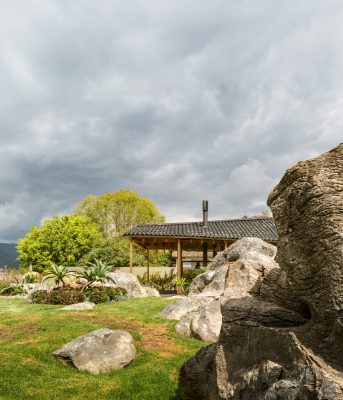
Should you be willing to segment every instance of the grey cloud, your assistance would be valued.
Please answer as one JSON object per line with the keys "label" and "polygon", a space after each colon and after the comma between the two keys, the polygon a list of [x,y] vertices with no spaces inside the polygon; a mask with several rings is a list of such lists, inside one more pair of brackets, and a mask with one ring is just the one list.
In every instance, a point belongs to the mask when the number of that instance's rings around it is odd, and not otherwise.
{"label": "grey cloud", "polygon": [[342,2],[334,0],[324,3],[318,0],[277,2],[271,0],[187,1],[162,2],[155,0],[132,1],[106,0],[96,3],[89,0],[30,1],[14,0],[0,5],[0,44],[2,51],[0,62],[0,183],[0,240],[16,240],[30,227],[53,215],[71,211],[86,194],[131,188],[152,199],[170,221],[201,218],[200,201],[206,197],[210,202],[210,217],[215,218],[235,217],[264,210],[267,195],[286,169],[301,159],[312,157],[341,142],[343,97]]}

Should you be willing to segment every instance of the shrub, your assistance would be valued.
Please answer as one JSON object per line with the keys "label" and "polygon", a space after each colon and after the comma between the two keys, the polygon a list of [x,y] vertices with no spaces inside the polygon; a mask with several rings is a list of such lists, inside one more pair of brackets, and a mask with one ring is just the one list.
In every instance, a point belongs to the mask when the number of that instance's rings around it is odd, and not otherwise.
{"label": "shrub", "polygon": [[48,304],[48,292],[44,290],[38,290],[31,295],[31,299],[32,303],[39,304]]}
{"label": "shrub", "polygon": [[127,293],[126,289],[122,288],[104,287],[88,287],[85,293],[89,301],[93,302],[94,303],[99,303],[113,301],[118,301],[124,297]]}
{"label": "shrub", "polygon": [[144,273],[142,277],[137,276],[141,284],[147,286],[153,287],[159,291],[166,290],[175,290],[175,274],[172,268],[168,274],[166,271],[163,277],[159,272],[155,272],[151,274],[150,273],[150,277],[149,281],[148,278],[147,273]]}
{"label": "shrub", "polygon": [[22,284],[16,284],[18,285],[13,285],[5,287],[6,288],[1,289],[0,293],[1,295],[10,296],[14,296],[20,294],[25,294],[26,292],[26,291]]}
{"label": "shrub", "polygon": [[54,289],[50,292],[42,291],[36,291],[31,295],[32,303],[45,304],[57,304],[68,305],[85,301],[85,295],[80,289],[68,287]]}
{"label": "shrub", "polygon": [[188,293],[190,286],[192,282],[198,275],[202,274],[205,270],[204,266],[203,268],[188,269],[184,271],[183,272],[182,278],[185,280],[185,284],[183,285],[183,289],[184,293]]}

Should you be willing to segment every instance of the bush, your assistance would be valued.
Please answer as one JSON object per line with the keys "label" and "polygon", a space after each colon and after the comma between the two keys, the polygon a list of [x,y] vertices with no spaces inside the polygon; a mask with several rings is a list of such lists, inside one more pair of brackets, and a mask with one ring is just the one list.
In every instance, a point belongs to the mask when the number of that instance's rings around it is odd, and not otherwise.
{"label": "bush", "polygon": [[21,294],[25,294],[26,292],[25,288],[21,284],[10,286],[8,286],[1,289],[0,294],[6,296],[13,296]]}
{"label": "bush", "polygon": [[35,292],[31,295],[32,303],[45,304],[57,304],[68,305],[78,303],[84,301],[86,297],[84,293],[78,288],[65,287],[61,288],[54,289],[49,292],[43,291],[39,291]]}
{"label": "bush", "polygon": [[148,277],[147,273],[145,273],[141,276],[137,276],[141,284],[145,286],[149,286],[154,288],[160,291],[166,290],[170,291],[175,290],[175,274],[173,270],[171,269],[169,273],[165,272],[164,277],[160,275],[160,273],[159,272],[155,272],[151,274],[150,273],[150,278],[148,281]]}
{"label": "bush", "polygon": [[90,287],[85,291],[86,297],[87,295],[88,300],[94,303],[99,303],[113,301],[118,301],[124,297],[127,293],[126,289],[122,288],[104,287]]}
{"label": "bush", "polygon": [[185,281],[185,285],[183,287],[183,291],[186,293],[188,293],[190,286],[192,282],[198,275],[202,274],[205,270],[204,266],[203,268],[188,269],[184,271],[182,277],[183,277]]}
{"label": "bush", "polygon": [[32,303],[39,304],[48,304],[48,292],[44,290],[38,290],[31,295],[31,299]]}

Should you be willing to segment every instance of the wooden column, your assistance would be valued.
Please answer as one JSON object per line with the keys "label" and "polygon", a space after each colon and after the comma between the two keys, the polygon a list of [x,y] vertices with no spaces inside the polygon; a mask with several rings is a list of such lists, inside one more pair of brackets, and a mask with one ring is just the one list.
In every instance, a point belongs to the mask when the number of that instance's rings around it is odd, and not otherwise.
{"label": "wooden column", "polygon": [[147,277],[149,283],[150,281],[150,256],[149,249],[147,249]]}
{"label": "wooden column", "polygon": [[224,241],[224,244],[225,250],[228,246],[228,241]]}
{"label": "wooden column", "polygon": [[[178,239],[177,242],[177,265],[176,276],[177,278],[181,278],[182,276],[182,252],[181,239]],[[177,287],[177,293],[180,294],[181,294],[181,288],[179,287]]]}
{"label": "wooden column", "polygon": [[205,241],[203,244],[203,266],[206,267],[208,262],[208,245]]}
{"label": "wooden column", "polygon": [[133,250],[134,243],[132,239],[130,239],[130,273],[133,273],[133,254],[134,248]]}

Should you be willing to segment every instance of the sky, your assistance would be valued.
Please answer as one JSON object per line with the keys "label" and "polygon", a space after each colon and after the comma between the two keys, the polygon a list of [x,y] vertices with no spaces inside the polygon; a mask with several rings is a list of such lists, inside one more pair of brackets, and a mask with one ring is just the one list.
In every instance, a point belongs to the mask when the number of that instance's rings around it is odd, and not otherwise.
{"label": "sky", "polygon": [[72,212],[85,196],[129,188],[153,200],[168,222],[201,220],[201,200],[209,199],[209,219],[239,218],[244,214],[252,215],[267,210],[266,201],[268,195],[287,169],[300,160],[316,156],[342,142],[343,122],[343,2],[339,0],[253,0],[128,0],[0,0],[0,242],[14,242],[25,234],[32,225],[39,226],[46,218]]}

